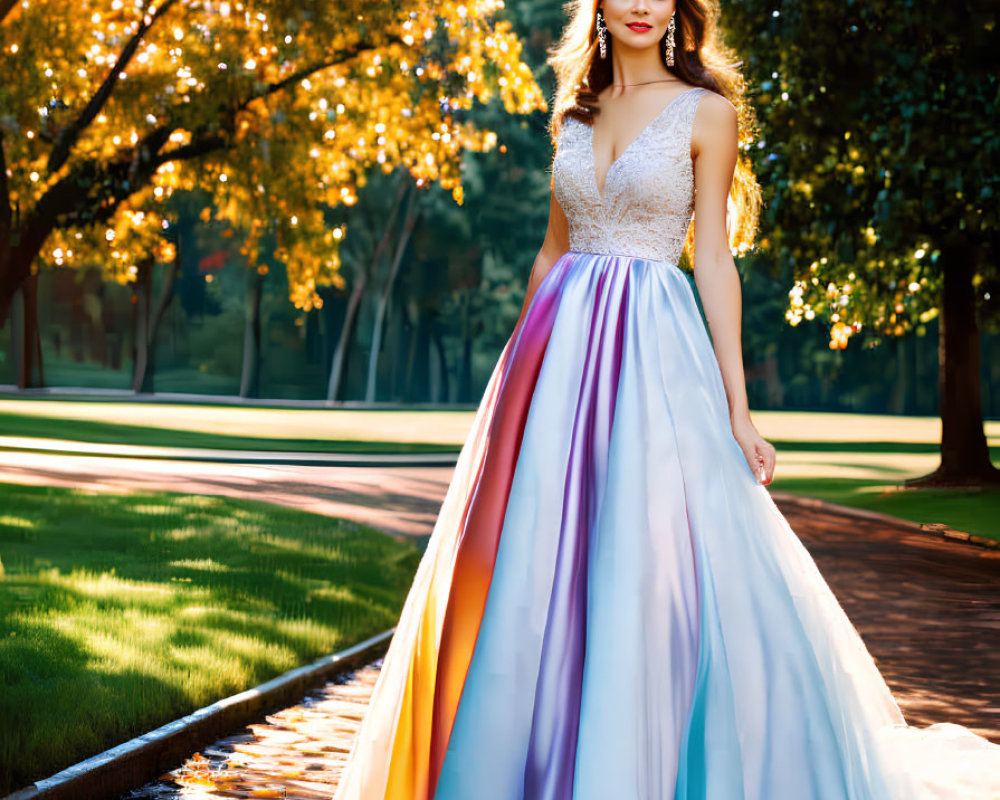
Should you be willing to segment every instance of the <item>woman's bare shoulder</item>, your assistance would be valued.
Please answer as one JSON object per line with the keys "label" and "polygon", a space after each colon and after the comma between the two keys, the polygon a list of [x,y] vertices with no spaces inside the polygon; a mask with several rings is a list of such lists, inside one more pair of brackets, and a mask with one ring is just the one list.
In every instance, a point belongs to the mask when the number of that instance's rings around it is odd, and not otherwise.
{"label": "woman's bare shoulder", "polygon": [[691,134],[691,154],[695,156],[705,148],[720,147],[728,150],[738,139],[738,111],[734,104],[725,96],[712,90],[706,90],[701,96],[695,112]]}
{"label": "woman's bare shoulder", "polygon": [[704,92],[698,106],[698,113],[716,122],[724,122],[737,119],[738,111],[735,105],[725,96],[717,91],[702,86]]}

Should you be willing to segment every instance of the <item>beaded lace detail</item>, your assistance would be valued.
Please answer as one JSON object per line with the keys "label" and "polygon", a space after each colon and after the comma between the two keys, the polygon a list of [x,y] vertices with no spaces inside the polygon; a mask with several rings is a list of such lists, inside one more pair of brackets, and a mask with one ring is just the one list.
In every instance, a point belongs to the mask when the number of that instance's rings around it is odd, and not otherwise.
{"label": "beaded lace detail", "polygon": [[552,169],[555,195],[569,222],[569,245],[571,250],[600,254],[629,256],[678,263],[694,210],[694,183],[689,141],[699,98],[709,91],[701,87],[692,87],[673,98],[638,135],[609,167],[602,191],[597,187],[592,126],[572,117],[566,117],[562,122]]}

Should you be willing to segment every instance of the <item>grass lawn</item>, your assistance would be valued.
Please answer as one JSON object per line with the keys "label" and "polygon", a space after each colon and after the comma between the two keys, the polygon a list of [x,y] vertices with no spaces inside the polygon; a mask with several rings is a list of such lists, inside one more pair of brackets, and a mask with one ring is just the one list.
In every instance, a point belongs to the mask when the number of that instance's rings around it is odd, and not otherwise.
{"label": "grass lawn", "polygon": [[166,493],[94,494],[73,490],[0,484],[0,796],[132,737],[395,625],[419,557],[416,546],[353,523],[256,502]]}
{"label": "grass lawn", "polygon": [[[0,401],[0,436],[30,437],[106,444],[355,453],[458,452],[474,416],[473,411],[316,409],[269,407],[238,407],[200,403],[169,403],[91,400],[28,399],[4,396]],[[976,535],[1000,539],[997,494],[923,490],[899,492],[904,480],[931,472],[937,464],[941,427],[939,418],[814,412],[755,411],[752,418],[763,436],[774,444],[779,455],[773,488],[828,499],[842,504],[879,510],[919,522],[941,522]],[[990,420],[985,425],[993,460],[1000,463],[1000,420]]]}
{"label": "grass lawn", "polygon": [[303,452],[384,453],[458,452],[471,424],[473,413],[464,411],[422,411],[268,408],[154,403],[0,399],[0,435],[110,444]]}
{"label": "grass lawn", "polygon": [[[932,472],[939,462],[940,422],[939,418],[800,412],[753,412],[753,418],[762,435],[777,448],[777,464],[772,489],[879,512],[922,523],[938,523],[979,536],[1000,540],[1000,491],[921,490],[905,489],[905,480]],[[992,420],[984,424],[993,462],[1000,462],[1000,421]]]}
{"label": "grass lawn", "polygon": [[[208,704],[394,625],[420,555],[414,545],[345,521],[255,502],[168,493],[111,494],[0,484],[0,795]],[[0,399],[0,435],[128,444],[354,452],[456,450],[465,438],[473,412],[255,408],[204,405]],[[933,418],[756,411],[755,424],[779,452],[773,488],[924,522],[939,522],[974,534],[1000,539],[1000,492],[899,491],[903,480],[929,472],[937,465],[940,422]],[[986,429],[994,460],[1000,458],[1000,421],[990,421]]]}
{"label": "grass lawn", "polygon": [[1000,491],[916,490],[898,489],[896,485],[872,480],[836,478],[776,478],[771,485],[774,490],[818,498],[843,505],[871,510],[922,523],[943,523],[954,529],[1000,541]]}
{"label": "grass lawn", "polygon": [[[267,448],[399,447],[409,445],[459,449],[467,434],[475,412],[470,410],[316,409],[179,403],[94,400],[27,399],[0,396],[0,436],[64,438],[74,441],[149,445],[242,447]],[[752,417],[763,435],[782,450],[854,451],[937,454],[941,426],[939,418],[819,412],[755,411]],[[1000,420],[986,421],[987,438],[996,458],[1000,458]]]}

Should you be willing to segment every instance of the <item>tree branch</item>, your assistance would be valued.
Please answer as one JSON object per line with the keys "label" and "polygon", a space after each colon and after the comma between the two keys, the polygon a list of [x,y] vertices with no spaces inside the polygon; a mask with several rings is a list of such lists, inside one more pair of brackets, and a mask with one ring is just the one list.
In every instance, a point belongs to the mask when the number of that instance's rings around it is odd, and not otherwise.
{"label": "tree branch", "polygon": [[0,242],[5,242],[10,230],[12,218],[12,211],[10,205],[9,193],[3,135],[3,130],[0,130]]}
{"label": "tree branch", "polygon": [[153,160],[156,168],[171,161],[180,161],[193,159],[217,150],[224,149],[229,145],[227,138],[220,134],[210,134],[203,138],[158,154]]}
{"label": "tree branch", "polygon": [[157,7],[152,16],[144,16],[136,31],[127,43],[113,66],[97,91],[75,121],[60,130],[49,157],[47,168],[50,174],[58,170],[67,160],[73,147],[82,133],[93,121],[104,107],[120,79],[120,75],[133,57],[143,37],[159,18],[161,18],[178,0],[164,0],[163,4]]}
{"label": "tree branch", "polygon": [[[76,165],[68,174],[51,186],[39,200],[24,228],[29,246],[39,247],[53,229],[79,225],[100,224],[112,218],[123,201],[147,184],[160,166],[168,162],[190,160],[229,147],[231,130],[208,132],[184,145],[162,151],[176,125],[161,125],[149,131],[132,150],[102,165],[92,159]],[[344,62],[376,46],[367,43],[359,50],[357,45],[339,53],[336,57],[303,68],[282,81],[268,85],[261,91],[241,102],[232,113],[245,107],[252,101],[284,90],[292,84],[321,70]],[[380,242],[379,257],[385,244]],[[168,0],[163,8],[177,0]]]}
{"label": "tree branch", "polygon": [[0,0],[0,23],[2,23],[8,15],[18,3],[18,0]]}
{"label": "tree branch", "polygon": [[[224,135],[210,134],[200,139],[164,152],[157,152],[169,138],[169,131],[158,129],[155,137],[148,136],[137,146],[131,157],[122,158],[101,168],[94,162],[85,165],[50,188],[39,204],[54,194],[51,205],[47,209],[50,214],[65,215],[67,219],[57,221],[54,227],[62,227],[80,223],[74,212],[84,204],[95,210],[87,220],[88,225],[102,223],[112,218],[123,201],[146,185],[160,166],[171,161],[190,160],[227,147],[229,143]],[[109,186],[104,196],[91,198],[89,203],[81,202],[81,192],[74,188],[89,185]]]}
{"label": "tree branch", "polygon": [[305,66],[283,79],[275,83],[267,84],[262,91],[252,94],[246,98],[236,107],[236,111],[244,110],[251,102],[277,93],[325,69],[343,64],[349,60],[362,54],[393,43],[402,44],[402,40],[395,36],[387,36],[384,42],[376,44],[369,42],[359,42],[339,52],[333,57],[318,63]]}

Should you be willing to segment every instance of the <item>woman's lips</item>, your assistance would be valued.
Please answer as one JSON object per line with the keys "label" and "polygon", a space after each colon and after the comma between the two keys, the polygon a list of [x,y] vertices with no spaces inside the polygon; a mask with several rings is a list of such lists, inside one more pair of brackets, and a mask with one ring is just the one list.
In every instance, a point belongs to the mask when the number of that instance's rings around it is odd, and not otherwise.
{"label": "woman's lips", "polygon": [[626,25],[632,30],[638,32],[645,32],[651,29],[653,26],[643,23],[630,23]]}

